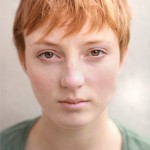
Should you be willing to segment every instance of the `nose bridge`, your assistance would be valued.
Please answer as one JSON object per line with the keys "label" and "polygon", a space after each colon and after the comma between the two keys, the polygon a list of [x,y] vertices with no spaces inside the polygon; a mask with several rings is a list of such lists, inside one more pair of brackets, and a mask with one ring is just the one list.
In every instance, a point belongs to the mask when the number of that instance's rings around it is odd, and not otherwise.
{"label": "nose bridge", "polygon": [[81,63],[80,65],[80,59],[77,57],[70,57],[66,62],[66,67],[65,65],[66,71],[74,73],[72,72],[80,72],[80,67]]}
{"label": "nose bridge", "polygon": [[63,87],[70,88],[76,88],[81,87],[84,83],[84,76],[82,68],[82,66],[79,59],[75,58],[75,57],[73,58],[69,57],[71,58],[67,60],[65,64],[63,72],[61,78],[61,84]]}

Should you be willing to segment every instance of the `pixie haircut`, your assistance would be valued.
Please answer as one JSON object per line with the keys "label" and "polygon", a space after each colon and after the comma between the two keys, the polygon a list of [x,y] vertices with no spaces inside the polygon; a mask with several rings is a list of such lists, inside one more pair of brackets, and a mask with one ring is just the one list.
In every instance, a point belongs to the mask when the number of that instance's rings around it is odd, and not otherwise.
{"label": "pixie haircut", "polygon": [[112,29],[116,34],[118,38],[120,49],[122,51],[128,45],[130,34],[129,28],[130,24],[130,11],[127,0],[21,0],[18,8],[16,13],[13,30],[13,34],[14,42],[18,51],[19,57],[22,62],[24,59],[25,46],[24,37],[25,34],[28,35],[40,27],[44,26],[46,24],[44,36],[48,35],[52,31],[57,28],[65,28],[65,33],[64,37],[70,36],[79,32],[88,20],[90,23],[89,32],[96,31],[100,30],[103,25],[107,25],[112,28]]}

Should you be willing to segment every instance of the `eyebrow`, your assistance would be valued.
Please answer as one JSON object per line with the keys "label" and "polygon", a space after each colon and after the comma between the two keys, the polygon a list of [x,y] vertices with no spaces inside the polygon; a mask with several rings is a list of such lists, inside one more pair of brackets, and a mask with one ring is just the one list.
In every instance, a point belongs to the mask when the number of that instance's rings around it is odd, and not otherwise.
{"label": "eyebrow", "polygon": [[[83,45],[85,46],[97,44],[101,43],[109,45],[112,45],[112,42],[108,41],[100,40],[94,39],[96,40],[88,40],[83,42],[84,44]],[[36,44],[40,44],[50,46],[56,47],[61,45],[58,43],[53,42],[45,40],[39,40],[35,42],[34,41],[33,45]]]}
{"label": "eyebrow", "polygon": [[33,45],[36,44],[40,44],[50,46],[58,46],[59,44],[45,40],[40,40],[35,42],[34,41]]}

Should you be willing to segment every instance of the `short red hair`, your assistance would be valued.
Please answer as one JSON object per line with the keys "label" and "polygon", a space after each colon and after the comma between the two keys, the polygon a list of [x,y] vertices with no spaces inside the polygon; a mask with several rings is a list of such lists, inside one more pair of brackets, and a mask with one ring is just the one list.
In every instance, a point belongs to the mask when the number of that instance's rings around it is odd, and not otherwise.
{"label": "short red hair", "polygon": [[45,24],[48,24],[48,28],[45,28],[45,36],[53,30],[53,29],[66,27],[66,31],[64,36],[69,36],[69,35],[78,33],[82,28],[89,18],[91,24],[89,28],[89,32],[96,30],[100,30],[103,24],[107,24],[111,27],[118,37],[120,49],[127,47],[129,40],[130,34],[129,30],[130,22],[130,12],[127,0],[21,0],[20,4],[17,10],[13,30],[13,35],[15,44],[17,48],[20,59],[23,61],[24,57],[25,46],[24,37],[24,32],[25,30],[27,35],[31,33],[37,29]]}

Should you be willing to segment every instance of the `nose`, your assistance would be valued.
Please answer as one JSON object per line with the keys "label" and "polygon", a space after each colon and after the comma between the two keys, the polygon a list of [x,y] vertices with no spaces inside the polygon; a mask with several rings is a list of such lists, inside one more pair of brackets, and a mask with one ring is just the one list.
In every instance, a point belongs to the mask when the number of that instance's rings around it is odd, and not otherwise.
{"label": "nose", "polygon": [[78,64],[75,64],[65,67],[67,69],[64,69],[61,77],[61,86],[65,88],[71,89],[72,90],[77,89],[83,86],[85,82],[84,79],[83,71],[79,65]]}

